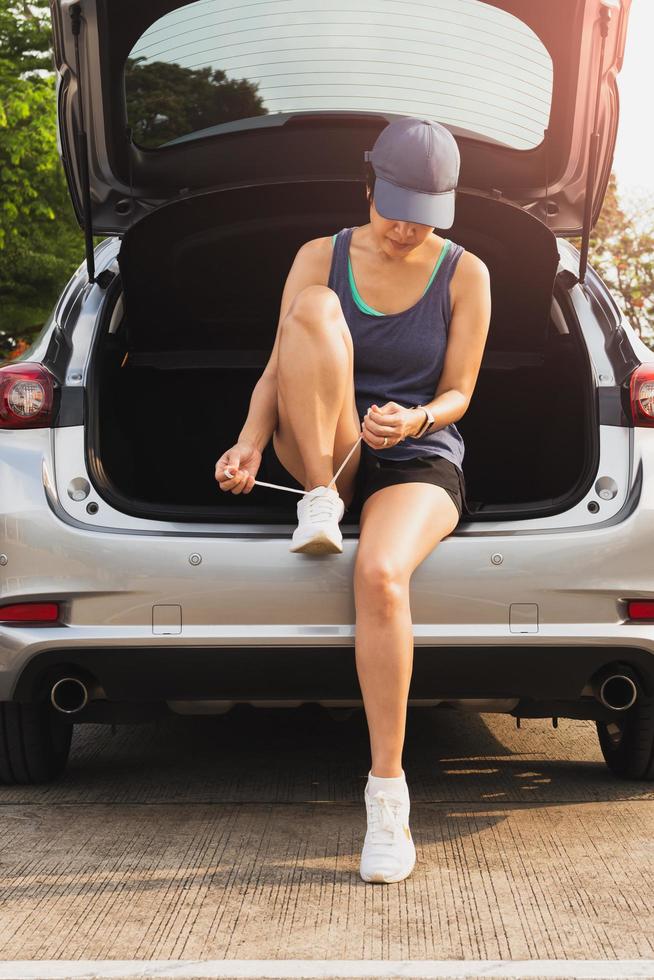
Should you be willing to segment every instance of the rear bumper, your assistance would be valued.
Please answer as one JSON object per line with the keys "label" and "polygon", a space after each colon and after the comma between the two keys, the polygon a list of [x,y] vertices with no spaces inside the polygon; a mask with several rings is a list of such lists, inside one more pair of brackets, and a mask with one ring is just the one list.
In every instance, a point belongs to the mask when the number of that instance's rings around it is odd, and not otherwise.
{"label": "rear bumper", "polygon": [[[111,645],[97,636],[91,646],[87,637],[74,630],[57,630],[60,635],[36,644],[25,644],[11,674],[4,671],[2,699],[29,700],[49,698],[52,683],[64,674],[79,673],[99,684],[107,700],[119,702],[151,702],[184,699],[329,701],[333,700],[361,700],[352,641],[335,644],[335,638],[323,637],[320,646],[296,639],[296,643],[256,645],[245,641],[239,644],[209,645],[199,637],[195,642],[135,642],[124,637]],[[576,701],[582,696],[592,676],[605,665],[629,665],[641,680],[643,693],[654,696],[654,627],[648,636],[633,634],[603,638],[564,635],[533,638],[530,642],[478,635],[473,646],[468,642],[415,643],[410,699],[524,698],[539,701]],[[61,632],[68,633],[67,643],[62,642]]]}

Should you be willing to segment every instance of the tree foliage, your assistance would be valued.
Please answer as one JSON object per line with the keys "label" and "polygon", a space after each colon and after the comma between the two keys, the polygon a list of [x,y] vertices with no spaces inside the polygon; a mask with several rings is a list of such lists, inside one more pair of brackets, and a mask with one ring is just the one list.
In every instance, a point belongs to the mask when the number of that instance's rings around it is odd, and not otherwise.
{"label": "tree foliage", "polygon": [[7,66],[17,68],[20,73],[28,73],[40,70],[52,71],[51,44],[51,31],[47,0],[34,0],[34,2],[17,2],[10,0],[3,0],[0,4],[0,60],[3,64],[3,71]]}
{"label": "tree foliage", "polygon": [[[610,288],[626,317],[643,342],[654,349],[654,200],[640,195],[622,198],[618,191],[615,177],[612,173],[600,216],[590,238],[589,262]],[[581,239],[572,239],[573,243],[580,249]]]}
{"label": "tree foliage", "polygon": [[55,80],[52,65],[50,20],[46,0],[30,3],[0,0],[0,177],[2,197],[0,201],[0,349],[17,344],[21,334],[31,335],[42,324],[64,283],[79,263],[83,254],[83,238],[74,216],[56,146]]}

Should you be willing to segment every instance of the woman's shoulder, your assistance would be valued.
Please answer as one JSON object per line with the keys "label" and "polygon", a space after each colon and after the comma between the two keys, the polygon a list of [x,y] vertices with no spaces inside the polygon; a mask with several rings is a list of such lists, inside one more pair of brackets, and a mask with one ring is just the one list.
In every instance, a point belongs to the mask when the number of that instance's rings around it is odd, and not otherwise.
{"label": "woman's shoulder", "polygon": [[327,283],[329,278],[333,253],[332,234],[306,241],[297,251],[296,261],[302,268],[310,271],[316,282]]}
{"label": "woman's shoulder", "polygon": [[[314,259],[329,259],[331,262],[331,257],[336,237],[341,231],[313,239],[306,242],[301,246],[300,250],[307,256]],[[341,229],[342,232],[348,229]]]}
{"label": "woman's shoulder", "polygon": [[306,255],[319,255],[331,249],[332,235],[328,235],[306,241],[300,248]]}
{"label": "woman's shoulder", "polygon": [[469,284],[477,280],[482,280],[488,276],[489,272],[488,268],[481,258],[474,253],[466,249],[460,244],[453,241],[452,243],[455,247],[454,252],[458,254],[458,259],[453,277],[459,280],[464,280]]}
{"label": "woman's shoulder", "polygon": [[490,276],[488,268],[480,257],[458,245],[459,256],[451,278],[451,300],[456,303],[457,295],[471,294],[472,291],[488,290],[489,286]]}

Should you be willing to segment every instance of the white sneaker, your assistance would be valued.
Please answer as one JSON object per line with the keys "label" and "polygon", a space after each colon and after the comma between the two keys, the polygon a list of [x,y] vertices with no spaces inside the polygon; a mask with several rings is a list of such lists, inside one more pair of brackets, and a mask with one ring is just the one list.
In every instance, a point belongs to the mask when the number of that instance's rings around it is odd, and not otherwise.
{"label": "white sneaker", "polygon": [[337,490],[320,485],[304,495],[297,504],[298,525],[293,534],[289,551],[313,554],[342,553],[342,535],[338,524],[344,513],[344,503]]}
{"label": "white sneaker", "polygon": [[400,798],[380,790],[373,795],[368,794],[368,784],[364,793],[366,806],[368,825],[360,861],[360,875],[364,881],[386,883],[398,882],[407,877],[413,870],[416,860],[416,851],[409,827],[410,800],[408,791]]}

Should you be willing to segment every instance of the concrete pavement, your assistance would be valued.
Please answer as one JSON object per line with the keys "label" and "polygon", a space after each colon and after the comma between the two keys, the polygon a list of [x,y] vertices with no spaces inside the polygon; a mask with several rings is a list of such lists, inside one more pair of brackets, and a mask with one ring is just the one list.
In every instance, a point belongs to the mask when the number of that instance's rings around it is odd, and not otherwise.
{"label": "concrete pavement", "polygon": [[404,763],[412,799],[411,824],[418,855],[417,867],[406,881],[389,886],[365,884],[358,876],[358,860],[366,824],[362,793],[370,763],[363,712],[338,722],[317,706],[272,711],[241,706],[224,717],[175,717],[158,725],[119,726],[114,737],[107,726],[78,726],[68,770],[61,781],[42,787],[2,787],[0,798],[0,960],[214,959],[446,960],[643,959],[654,958],[654,784],[619,782],[602,763],[593,723],[560,719],[557,731],[545,720],[523,720],[520,731],[508,716],[429,709],[410,709]]}

